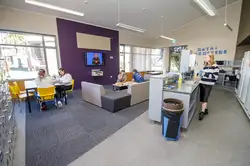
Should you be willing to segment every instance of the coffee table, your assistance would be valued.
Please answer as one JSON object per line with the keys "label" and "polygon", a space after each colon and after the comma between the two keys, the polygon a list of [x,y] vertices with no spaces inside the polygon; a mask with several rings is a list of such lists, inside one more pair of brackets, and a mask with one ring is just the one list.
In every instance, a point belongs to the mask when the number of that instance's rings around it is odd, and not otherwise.
{"label": "coffee table", "polygon": [[113,84],[113,90],[116,91],[125,90],[123,89],[128,89],[128,85],[124,84]]}

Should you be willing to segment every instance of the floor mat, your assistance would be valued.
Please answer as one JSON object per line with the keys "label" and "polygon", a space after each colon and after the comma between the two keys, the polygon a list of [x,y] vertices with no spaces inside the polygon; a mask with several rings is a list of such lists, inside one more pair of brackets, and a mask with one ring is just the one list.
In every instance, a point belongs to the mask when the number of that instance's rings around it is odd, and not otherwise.
{"label": "floor mat", "polygon": [[148,102],[144,102],[116,113],[111,113],[91,104],[82,101],[80,95],[74,98],[69,98],[68,105],[61,109],[53,109],[43,112],[39,112],[37,106],[34,102],[32,105],[32,114],[26,114],[26,166],[65,166],[98,144],[125,125],[146,111],[148,107]]}

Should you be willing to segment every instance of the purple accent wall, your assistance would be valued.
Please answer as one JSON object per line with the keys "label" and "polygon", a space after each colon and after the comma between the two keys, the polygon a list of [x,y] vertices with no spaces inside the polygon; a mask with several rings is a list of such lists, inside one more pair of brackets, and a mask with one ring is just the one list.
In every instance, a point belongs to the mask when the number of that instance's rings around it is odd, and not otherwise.
{"label": "purple accent wall", "polygon": [[[81,88],[81,81],[85,81],[103,85],[108,85],[113,83],[116,81],[119,70],[119,35],[118,31],[103,28],[85,24],[57,18],[58,37],[59,39],[60,54],[62,67],[70,73],[75,81],[75,85],[76,89]],[[111,51],[93,50],[85,49],[81,49],[77,48],[76,33],[77,32],[95,35],[111,38]],[[85,66],[84,59],[84,52],[88,52],[86,51],[90,51],[103,52],[105,55],[105,65],[96,67],[89,67]],[[104,76],[96,77],[91,76],[91,69],[100,69],[104,72]],[[110,56],[113,56],[113,59],[110,59]]]}

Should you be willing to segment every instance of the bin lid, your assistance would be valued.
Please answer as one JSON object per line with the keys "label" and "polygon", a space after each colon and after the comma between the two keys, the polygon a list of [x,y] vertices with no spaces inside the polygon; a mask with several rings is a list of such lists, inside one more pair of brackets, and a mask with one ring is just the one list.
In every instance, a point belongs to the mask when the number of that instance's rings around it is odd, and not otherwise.
{"label": "bin lid", "polygon": [[173,111],[183,111],[184,107],[183,102],[181,100],[172,98],[166,98],[168,99],[164,99],[163,102],[163,106],[162,106],[164,110]]}

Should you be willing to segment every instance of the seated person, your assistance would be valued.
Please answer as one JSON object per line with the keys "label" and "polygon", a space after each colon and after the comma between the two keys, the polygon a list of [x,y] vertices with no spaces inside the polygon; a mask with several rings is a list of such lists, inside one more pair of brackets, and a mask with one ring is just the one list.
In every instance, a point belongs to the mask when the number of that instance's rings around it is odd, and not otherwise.
{"label": "seated person", "polygon": [[61,84],[58,86],[56,86],[56,89],[58,97],[62,98],[62,96],[66,95],[62,93],[68,90],[71,90],[72,88],[72,78],[71,74],[67,73],[64,68],[60,68],[59,71],[59,77],[56,79],[57,83]]}
{"label": "seated person", "polygon": [[132,81],[138,83],[144,82],[144,79],[142,75],[135,69],[133,71]]}
{"label": "seated person", "polygon": [[[36,84],[38,88],[47,88],[53,86],[54,86],[54,79],[48,75],[46,75],[46,73],[44,69],[39,69],[38,76],[35,80],[35,84]],[[44,103],[45,102],[41,103],[41,110],[46,110],[47,108],[46,104]],[[39,94],[36,95],[39,97]]]}
{"label": "seated person", "polygon": [[122,83],[126,82],[127,78],[126,74],[124,70],[121,70],[120,74],[118,76],[117,83]]}

